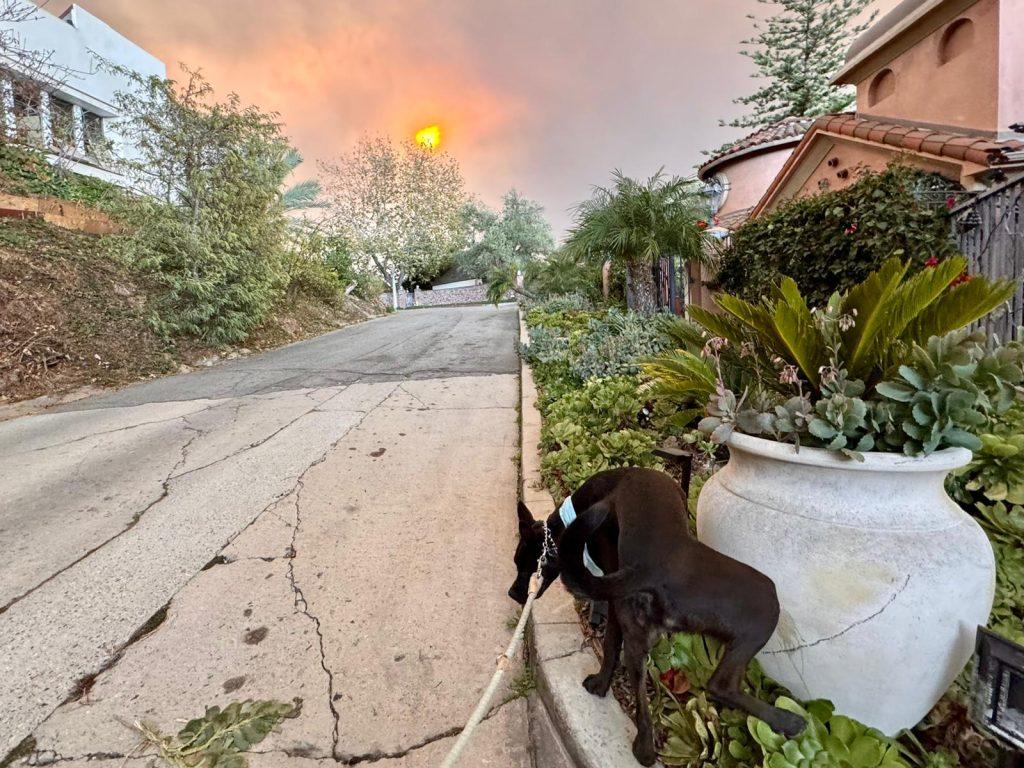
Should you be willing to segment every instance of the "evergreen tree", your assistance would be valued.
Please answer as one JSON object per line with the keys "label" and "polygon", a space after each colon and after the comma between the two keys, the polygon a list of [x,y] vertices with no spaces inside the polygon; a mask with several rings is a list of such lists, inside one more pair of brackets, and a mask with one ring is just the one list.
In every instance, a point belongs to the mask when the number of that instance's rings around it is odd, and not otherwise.
{"label": "evergreen tree", "polygon": [[756,78],[764,84],[751,95],[733,100],[751,109],[748,115],[720,124],[732,127],[755,128],[766,126],[790,116],[811,117],[843,110],[853,102],[855,96],[849,89],[833,87],[828,81],[842,67],[849,41],[869,26],[875,15],[857,25],[853,21],[871,4],[872,0],[758,0],[767,5],[780,6],[779,12],[762,21],[751,15],[756,35],[742,43],[741,54],[750,58],[757,66]]}

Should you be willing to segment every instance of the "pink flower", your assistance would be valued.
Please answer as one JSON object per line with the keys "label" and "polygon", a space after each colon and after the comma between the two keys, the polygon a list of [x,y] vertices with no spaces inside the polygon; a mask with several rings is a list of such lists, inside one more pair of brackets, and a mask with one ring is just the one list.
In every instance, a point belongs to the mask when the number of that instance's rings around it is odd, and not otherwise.
{"label": "pink flower", "polygon": [[797,367],[794,365],[785,365],[780,373],[779,378],[780,383],[793,385],[799,383],[799,373]]}
{"label": "pink flower", "polygon": [[717,355],[720,351],[728,345],[728,341],[724,338],[720,337],[711,337],[705,345],[702,355],[707,356]]}
{"label": "pink flower", "polygon": [[932,268],[936,267],[939,263],[938,257],[932,256],[924,262],[924,266],[928,268]]}

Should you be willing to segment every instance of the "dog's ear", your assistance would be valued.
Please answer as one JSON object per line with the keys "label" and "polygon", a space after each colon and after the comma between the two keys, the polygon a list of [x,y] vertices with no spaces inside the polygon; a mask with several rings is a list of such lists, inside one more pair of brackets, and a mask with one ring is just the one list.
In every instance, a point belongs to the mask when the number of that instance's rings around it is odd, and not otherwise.
{"label": "dog's ear", "polygon": [[526,505],[521,501],[518,502],[517,511],[520,534],[523,535],[532,528],[535,521],[532,514]]}

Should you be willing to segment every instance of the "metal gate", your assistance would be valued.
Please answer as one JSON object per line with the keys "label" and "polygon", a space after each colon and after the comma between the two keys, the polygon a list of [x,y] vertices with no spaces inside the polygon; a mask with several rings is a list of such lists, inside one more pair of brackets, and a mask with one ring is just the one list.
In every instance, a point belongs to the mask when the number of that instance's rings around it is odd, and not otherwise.
{"label": "metal gate", "polygon": [[1024,210],[1024,177],[1019,177],[984,193],[952,209],[954,237],[969,262],[969,272],[993,279],[1012,279],[1016,286],[1014,294],[1008,302],[976,325],[1004,341],[1013,338],[1018,328],[1024,324]]}

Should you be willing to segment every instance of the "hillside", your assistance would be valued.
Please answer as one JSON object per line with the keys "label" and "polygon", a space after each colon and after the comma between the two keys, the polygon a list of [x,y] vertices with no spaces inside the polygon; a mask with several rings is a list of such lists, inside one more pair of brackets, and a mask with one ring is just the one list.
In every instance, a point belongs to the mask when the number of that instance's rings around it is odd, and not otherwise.
{"label": "hillside", "polygon": [[0,405],[43,395],[60,395],[84,386],[110,387],[177,371],[184,365],[194,365],[206,359],[274,347],[358,321],[377,313],[378,309],[353,297],[331,302],[307,296],[289,296],[271,312],[267,320],[238,348],[204,346],[188,339],[162,340],[149,328],[147,308],[158,287],[146,277],[129,269],[114,257],[107,238],[79,234],[36,220],[0,219]]}

